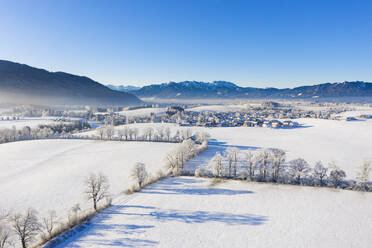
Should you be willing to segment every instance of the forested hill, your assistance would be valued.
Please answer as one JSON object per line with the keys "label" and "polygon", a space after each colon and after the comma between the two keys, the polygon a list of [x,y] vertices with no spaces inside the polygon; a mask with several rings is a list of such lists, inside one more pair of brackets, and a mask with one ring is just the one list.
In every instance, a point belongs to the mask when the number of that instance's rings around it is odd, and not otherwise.
{"label": "forested hill", "polygon": [[141,102],[137,97],[129,93],[121,92],[113,90],[87,77],[74,75],[63,72],[51,72],[26,65],[3,60],[0,60],[0,102],[30,103],[43,104],[60,104],[73,105],[77,104],[112,105],[130,105],[137,104]]}

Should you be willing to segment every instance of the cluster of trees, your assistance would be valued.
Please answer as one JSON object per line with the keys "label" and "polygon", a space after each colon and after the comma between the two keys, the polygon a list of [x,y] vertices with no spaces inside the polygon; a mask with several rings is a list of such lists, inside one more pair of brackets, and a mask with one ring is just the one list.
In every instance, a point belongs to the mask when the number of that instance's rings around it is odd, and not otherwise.
{"label": "cluster of trees", "polygon": [[197,143],[191,139],[187,139],[176,145],[176,147],[166,155],[165,162],[166,174],[160,169],[155,176],[153,176],[147,172],[145,164],[140,162],[136,162],[131,169],[130,177],[135,183],[132,188],[127,191],[127,193],[132,193],[139,190],[145,186],[149,184],[153,183],[166,176],[171,174],[174,176],[182,175],[185,171],[185,162],[195,156],[206,150],[208,145],[207,139],[209,138],[209,135],[205,133],[199,133],[198,136],[201,140],[200,143]]}
{"label": "cluster of trees", "polygon": [[56,137],[66,134],[71,133],[90,128],[89,123],[85,121],[81,122],[82,121],[76,121],[72,123],[55,124],[45,125],[39,125],[38,127],[32,128],[28,126],[23,127],[22,129],[18,129],[14,126],[11,128],[6,128],[0,129],[0,143],[12,142],[13,141],[35,139],[41,139],[45,138]]}
{"label": "cluster of trees", "polygon": [[179,144],[171,151],[166,155],[166,169],[175,176],[177,176],[183,173],[185,169],[185,162],[201,153],[207,149],[208,145],[208,134],[203,133],[198,136],[202,137],[201,144],[199,145],[191,139],[187,139],[183,141]]}
{"label": "cluster of trees", "polygon": [[173,142],[178,143],[183,141],[189,138],[194,136],[195,140],[200,143],[205,139],[204,133],[193,133],[191,128],[184,128],[175,130],[171,130],[170,126],[157,126],[154,128],[150,126],[145,128],[140,131],[138,128],[125,125],[123,128],[116,130],[114,126],[110,125],[98,127],[96,131],[99,139],[104,140],[110,140],[133,141],[143,141],[166,142]]}
{"label": "cluster of trees", "polygon": [[166,174],[160,169],[155,176],[153,176],[147,172],[145,164],[140,162],[136,162],[131,169],[130,177],[135,183],[132,188],[127,191],[127,193],[132,193],[139,190],[145,186],[149,184],[153,183],[166,176],[171,174],[177,176],[183,173],[185,168],[185,162],[195,156],[206,150],[207,148],[209,135],[205,133],[200,133],[196,135],[201,139],[200,143],[196,143],[193,139],[186,139],[179,144],[176,145],[174,149],[169,152],[166,156],[165,160],[166,164],[165,163]]}
{"label": "cluster of trees", "polygon": [[358,190],[371,191],[369,180],[369,175],[372,167],[372,163],[368,161],[364,161],[359,169],[355,180],[345,181],[346,175],[345,171],[338,167],[335,162],[331,162],[328,167],[323,165],[321,161],[316,162],[313,169],[305,159],[299,158],[286,162],[286,154],[283,150],[277,149],[262,149],[255,153],[249,151],[243,152],[236,148],[229,148],[222,154],[217,152],[210,162],[209,167],[211,171],[204,171],[198,168],[195,172],[195,176],[210,176],[218,177],[247,179],[253,181],[282,183],[289,184],[296,184],[318,186],[330,186],[346,188]]}
{"label": "cluster of trees", "polygon": [[[111,204],[111,200],[109,196],[109,185],[107,177],[101,173],[99,174],[91,174],[84,180],[85,189],[84,194],[87,200],[91,201],[94,211],[82,212],[78,203],[70,209],[67,217],[67,221],[59,221],[56,212],[52,210],[50,211],[44,216],[40,218],[37,211],[31,208],[27,209],[24,213],[16,213],[0,212],[0,248],[14,247],[18,241],[22,248],[27,248],[40,237],[40,242],[44,243],[88,219],[101,209],[106,207]],[[105,200],[105,204],[100,204]]]}
{"label": "cluster of trees", "polygon": [[93,111],[91,107],[87,106],[85,108],[81,107],[80,110],[67,109],[63,110],[44,106],[28,105],[12,106],[12,110],[8,111],[2,113],[14,116],[33,117],[44,117],[48,116],[59,117],[71,117],[84,118],[88,118],[92,117]]}

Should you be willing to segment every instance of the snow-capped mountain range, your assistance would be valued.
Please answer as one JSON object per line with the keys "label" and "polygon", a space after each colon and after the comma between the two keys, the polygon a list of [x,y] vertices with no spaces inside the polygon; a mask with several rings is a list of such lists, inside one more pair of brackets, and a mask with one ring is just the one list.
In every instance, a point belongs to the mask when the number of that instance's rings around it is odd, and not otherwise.
{"label": "snow-capped mountain range", "polygon": [[148,98],[160,98],[171,99],[175,98],[179,99],[200,98],[292,98],[328,98],[351,97],[372,97],[372,83],[369,83],[360,81],[336,83],[327,83],[309,86],[304,86],[292,88],[286,88],[282,89],[274,88],[241,87],[231,82],[223,81],[206,82],[192,81],[185,81],[181,82],[172,82],[145,86],[141,88],[135,88],[132,86],[115,86],[116,89],[123,88],[125,92],[129,92],[139,97]]}

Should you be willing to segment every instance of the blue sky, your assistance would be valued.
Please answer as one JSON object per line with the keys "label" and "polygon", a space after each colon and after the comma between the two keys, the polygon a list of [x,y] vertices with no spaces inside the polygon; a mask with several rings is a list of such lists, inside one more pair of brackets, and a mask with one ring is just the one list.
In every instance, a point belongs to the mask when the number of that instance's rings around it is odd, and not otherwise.
{"label": "blue sky", "polygon": [[53,71],[64,71],[80,75],[86,75],[102,83],[139,85],[172,81],[193,80],[207,81],[220,80],[231,81],[243,86],[274,87],[292,87],[300,85],[351,80],[359,80],[372,81],[372,1],[344,0],[303,1],[267,0],[247,1],[191,0],[186,1],[178,0],[169,1],[161,0],[84,1],[76,0],[31,0],[1,0],[0,5],[0,58],[23,63]]}

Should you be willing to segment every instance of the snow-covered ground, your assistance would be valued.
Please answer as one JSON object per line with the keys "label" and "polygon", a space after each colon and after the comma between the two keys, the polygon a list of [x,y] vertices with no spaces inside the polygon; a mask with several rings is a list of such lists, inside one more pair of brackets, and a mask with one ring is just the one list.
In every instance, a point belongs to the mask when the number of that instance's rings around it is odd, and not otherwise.
{"label": "snow-covered ground", "polygon": [[[32,128],[39,126],[37,125],[42,125],[57,124],[61,122],[57,120],[61,118],[59,117],[25,117],[18,120],[0,120],[0,129],[3,128],[11,128],[14,126],[18,129],[22,129],[23,127],[28,126]],[[75,120],[79,120],[79,118],[67,118],[72,121]],[[66,123],[67,122],[63,122],[62,123]]]}
{"label": "snow-covered ground", "polygon": [[354,178],[356,171],[364,159],[372,160],[372,120],[353,122],[340,121],[317,119],[301,119],[297,120],[304,125],[302,128],[288,129],[252,128],[241,127],[223,128],[215,128],[207,129],[211,136],[218,141],[222,150],[229,146],[236,146],[243,150],[251,149],[252,150],[264,147],[271,148],[279,148],[284,149],[287,153],[287,160],[289,160],[301,157],[308,161],[313,166],[316,161],[320,160],[325,164],[334,161],[342,168],[346,171],[349,178]]}
{"label": "snow-covered ground", "polygon": [[208,111],[209,112],[230,112],[240,111],[246,108],[249,105],[243,104],[237,104],[235,105],[207,105],[196,107],[186,109],[187,111],[204,112]]}
{"label": "snow-covered ground", "polygon": [[372,109],[368,110],[361,110],[351,111],[347,111],[334,115],[335,116],[340,116],[345,118],[348,117],[359,117],[361,115],[372,115]]}
{"label": "snow-covered ground", "polygon": [[211,180],[188,177],[176,177],[163,180],[146,188],[140,192],[130,196],[124,196],[103,212],[93,219],[88,228],[63,243],[58,247],[196,247],[284,247],[370,247],[372,240],[372,215],[370,209],[372,202],[372,194],[351,191],[297,186],[248,183],[237,181],[232,181],[211,186]]}
{"label": "snow-covered ground", "polygon": [[[372,160],[372,120],[351,122],[331,120],[315,119],[308,118],[295,120],[304,126],[292,129],[276,129],[257,127],[232,127],[204,128],[190,127],[195,131],[205,131],[209,133],[214,140],[204,157],[203,161],[199,161],[195,164],[195,168],[208,164],[210,158],[214,155],[216,151],[222,152],[231,146],[235,146],[243,151],[248,150],[256,150],[264,147],[269,148],[280,148],[285,150],[287,154],[287,160],[289,160],[301,157],[308,161],[312,167],[316,161],[320,160],[326,165],[333,161],[346,171],[348,178],[354,178],[356,171],[361,164],[363,160]],[[185,128],[174,124],[148,124],[131,124],[130,127],[134,128],[138,128],[140,133],[147,127],[152,127],[155,129],[160,126],[168,126],[173,130]],[[97,135],[95,130],[79,134],[80,135]],[[123,128],[123,126],[118,126],[117,129]]]}
{"label": "snow-covered ground", "polygon": [[75,204],[79,203],[82,208],[87,207],[87,202],[84,198],[84,178],[91,173],[101,172],[107,175],[110,183],[110,191],[114,197],[131,186],[129,178],[131,166],[136,162],[145,162],[148,171],[154,174],[160,169],[164,169],[164,160],[166,153],[172,149],[173,144],[161,143],[100,141],[82,140],[34,140],[0,144],[0,199],[4,199],[0,203],[0,209],[7,209],[17,211],[32,207],[42,214],[51,209],[56,210],[60,217],[65,217],[67,211]]}
{"label": "snow-covered ground", "polygon": [[124,116],[131,117],[144,117],[149,116],[153,113],[154,114],[160,114],[165,112],[166,110],[166,108],[140,108],[142,109],[128,110],[117,112],[116,113]]}

